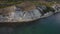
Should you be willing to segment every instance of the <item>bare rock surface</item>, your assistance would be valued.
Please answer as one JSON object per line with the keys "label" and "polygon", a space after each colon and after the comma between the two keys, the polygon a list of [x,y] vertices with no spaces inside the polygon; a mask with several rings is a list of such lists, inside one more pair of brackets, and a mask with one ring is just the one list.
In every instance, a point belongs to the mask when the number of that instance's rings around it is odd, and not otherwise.
{"label": "bare rock surface", "polygon": [[[27,2],[28,4],[27,5],[28,7],[25,7],[26,5],[24,5],[25,3],[22,3],[22,5],[21,6],[19,5],[19,6],[11,6],[11,7],[3,8],[3,9],[0,9],[0,22],[28,22],[28,21],[33,21],[33,20],[36,20],[40,18],[48,17],[48,16],[52,15],[53,13],[52,11],[49,11],[49,12],[44,13],[45,8],[46,9],[46,6],[41,6],[40,7],[38,6],[37,8],[36,6],[33,5],[30,7],[31,4],[29,5],[29,2]],[[56,9],[59,8],[59,6],[54,6],[52,8]],[[25,9],[25,8],[27,8]],[[42,14],[44,14],[42,15]],[[33,6],[34,6],[34,7]],[[32,7],[33,7],[33,8]],[[29,8],[29,9],[28,8]],[[60,9],[59,9],[60,10]],[[56,11],[56,10],[55,11]]]}
{"label": "bare rock surface", "polygon": [[0,22],[22,22],[35,20],[39,18],[40,18],[41,14],[37,8],[36,10],[36,6],[29,2],[25,2],[20,5],[18,6],[13,6],[5,8],[0,9],[0,19],[1,17]]}

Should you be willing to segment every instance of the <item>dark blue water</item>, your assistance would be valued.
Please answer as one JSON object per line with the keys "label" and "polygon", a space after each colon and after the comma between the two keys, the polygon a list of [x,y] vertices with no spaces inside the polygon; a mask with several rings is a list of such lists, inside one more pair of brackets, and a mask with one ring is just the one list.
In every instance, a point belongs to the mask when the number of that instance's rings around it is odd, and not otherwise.
{"label": "dark blue water", "polygon": [[34,22],[29,23],[31,24],[27,23],[29,24],[18,25],[15,27],[8,27],[6,26],[0,27],[0,33],[3,34],[60,34],[60,13],[58,13],[56,14],[46,18],[40,19]]}

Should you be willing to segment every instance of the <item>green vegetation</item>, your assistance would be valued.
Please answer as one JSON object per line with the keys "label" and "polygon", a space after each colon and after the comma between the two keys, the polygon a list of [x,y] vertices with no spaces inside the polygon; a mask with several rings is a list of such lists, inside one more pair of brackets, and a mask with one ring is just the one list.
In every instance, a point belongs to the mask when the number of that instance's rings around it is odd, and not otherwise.
{"label": "green vegetation", "polygon": [[53,2],[31,2],[34,3],[36,5],[41,5],[50,6],[54,4]]}
{"label": "green vegetation", "polygon": [[8,7],[9,6],[19,4],[23,1],[13,2],[9,2],[5,1],[7,2],[3,1],[1,2],[0,3],[0,8]]}
{"label": "green vegetation", "polygon": [[[5,7],[13,5],[20,4],[20,3],[24,2],[23,0],[21,1],[21,0],[0,0],[0,8],[4,8]],[[32,0],[29,1],[32,2],[33,4],[35,4],[35,5],[44,5],[49,7],[54,4],[54,2],[46,2],[47,1],[43,2],[43,1],[32,1]],[[26,0],[25,0],[26,1]]]}

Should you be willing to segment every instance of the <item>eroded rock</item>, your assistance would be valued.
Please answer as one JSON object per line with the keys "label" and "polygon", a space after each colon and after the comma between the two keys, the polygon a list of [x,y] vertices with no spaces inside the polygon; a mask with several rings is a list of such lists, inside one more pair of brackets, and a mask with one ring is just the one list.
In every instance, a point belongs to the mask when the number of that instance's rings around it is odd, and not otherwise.
{"label": "eroded rock", "polygon": [[[36,20],[43,17],[43,18],[46,17],[47,17],[53,14],[53,12],[51,10],[49,13],[49,11],[45,13],[44,14],[44,10],[46,10],[46,6],[44,6],[38,7],[40,6],[36,7],[35,5],[31,4],[29,3],[31,2],[25,2],[20,5],[14,6],[13,6],[1,9],[0,10],[1,10],[0,13],[1,13],[0,16],[0,22],[26,22]],[[43,15],[42,16],[42,14],[43,14]],[[6,16],[3,16],[4,15]],[[7,17],[7,15],[8,15],[8,16]]]}

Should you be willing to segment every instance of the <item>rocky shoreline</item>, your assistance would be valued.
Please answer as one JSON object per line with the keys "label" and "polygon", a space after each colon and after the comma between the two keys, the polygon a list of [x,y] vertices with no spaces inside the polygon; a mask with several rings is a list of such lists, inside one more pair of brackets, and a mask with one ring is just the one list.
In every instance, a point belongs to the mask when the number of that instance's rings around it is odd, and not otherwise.
{"label": "rocky shoreline", "polygon": [[[47,9],[46,6],[39,6],[31,10],[28,11],[22,11],[22,10],[20,10],[21,8],[16,6],[11,6],[10,8],[8,7],[8,8],[0,9],[1,10],[0,13],[1,14],[1,11],[3,15],[0,15],[0,22],[29,22],[29,21],[33,21],[41,18],[47,17],[54,14],[54,13],[56,13],[56,12],[60,12],[60,5],[57,4],[57,5],[55,5],[50,8],[53,8],[55,11],[53,12],[53,10],[51,10],[47,12],[44,12],[44,10],[46,10]],[[7,11],[8,12],[8,15],[5,15],[4,12],[7,14],[5,11]],[[4,14],[5,16],[3,16]],[[12,8],[11,7],[12,7]],[[3,10],[4,10],[4,11]],[[3,11],[3,12],[2,11]],[[8,12],[9,11],[9,12]]]}

